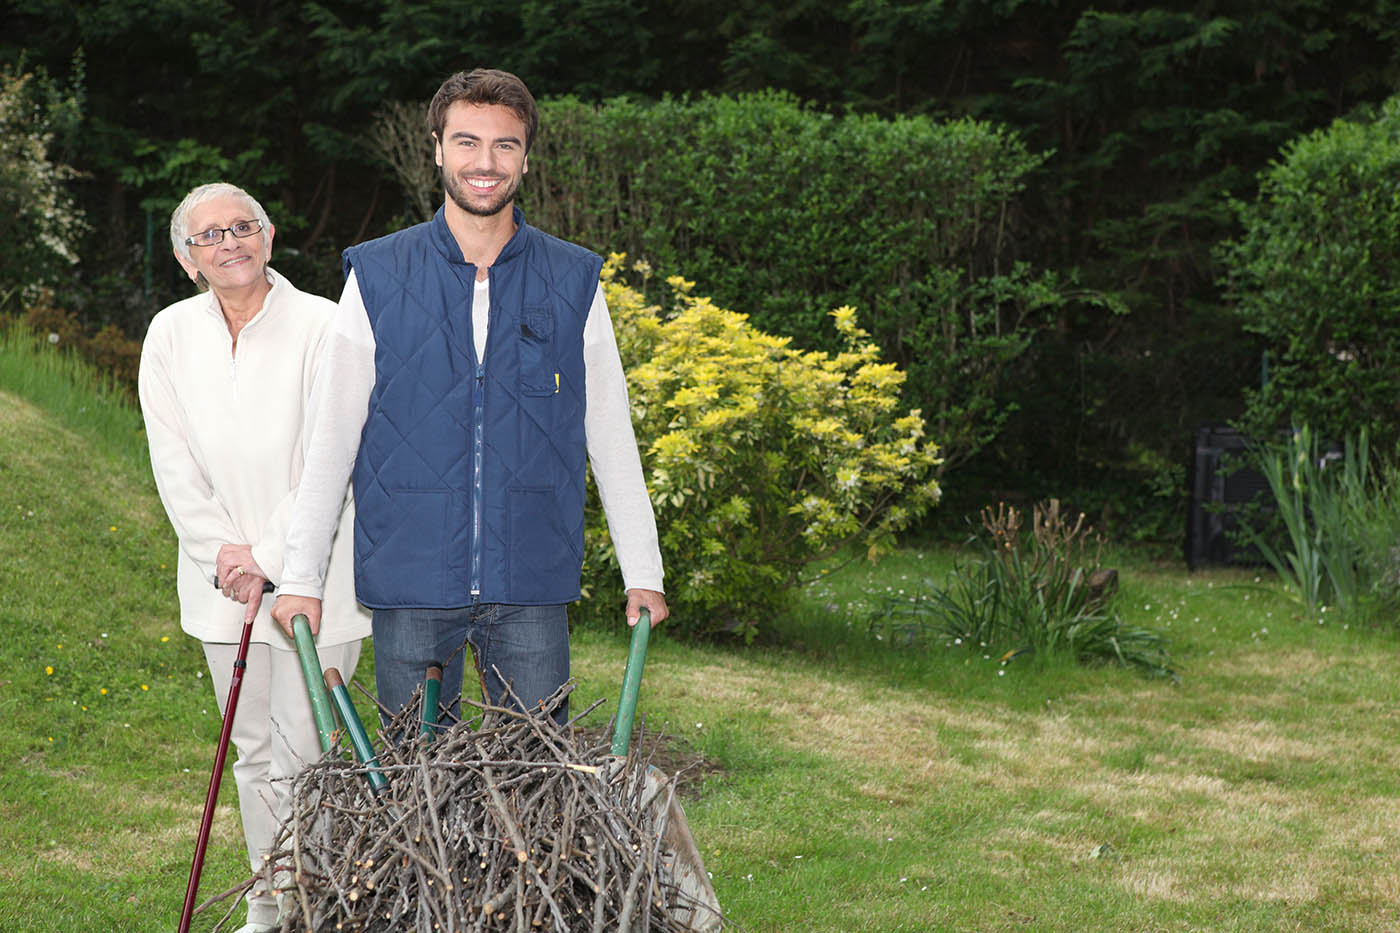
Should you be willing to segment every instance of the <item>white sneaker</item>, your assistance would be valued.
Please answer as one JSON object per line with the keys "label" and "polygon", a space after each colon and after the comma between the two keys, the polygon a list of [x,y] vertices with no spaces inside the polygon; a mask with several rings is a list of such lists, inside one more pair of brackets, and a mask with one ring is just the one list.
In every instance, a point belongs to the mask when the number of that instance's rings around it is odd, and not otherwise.
{"label": "white sneaker", "polygon": [[276,924],[266,924],[253,922],[249,922],[233,933],[276,933],[280,926]]}

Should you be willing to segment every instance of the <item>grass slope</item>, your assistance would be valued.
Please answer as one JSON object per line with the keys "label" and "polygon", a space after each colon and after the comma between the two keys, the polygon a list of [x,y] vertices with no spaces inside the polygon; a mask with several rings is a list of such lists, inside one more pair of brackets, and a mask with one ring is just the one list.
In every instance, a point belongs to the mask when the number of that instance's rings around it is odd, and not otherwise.
{"label": "grass slope", "polygon": [[[650,727],[674,733],[719,767],[684,804],[724,906],[747,931],[1098,930],[1385,930],[1400,927],[1400,792],[1394,636],[1299,617],[1273,586],[1239,573],[1199,573],[1121,558],[1127,622],[1159,626],[1170,634],[1183,683],[1176,687],[1117,670],[999,663],[962,649],[927,657],[845,641],[873,596],[913,586],[947,566],[946,554],[906,551],[876,568],[852,567],[813,588],[800,624],[810,634],[802,650],[738,650],[654,640],[641,701]],[[178,631],[171,561],[175,546],[137,450],[122,440],[135,423],[86,431],[78,406],[40,408],[0,390],[0,743],[0,930],[170,930],[178,914],[218,723],[197,645]],[[580,631],[573,651],[579,703],[615,694],[627,646],[619,635]],[[245,877],[231,781],[227,776],[202,890],[211,894]]]}

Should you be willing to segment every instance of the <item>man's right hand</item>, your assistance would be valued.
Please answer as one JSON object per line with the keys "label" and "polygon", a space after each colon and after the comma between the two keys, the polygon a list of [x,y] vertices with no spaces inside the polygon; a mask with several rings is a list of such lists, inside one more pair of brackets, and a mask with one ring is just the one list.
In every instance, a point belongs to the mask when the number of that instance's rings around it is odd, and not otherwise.
{"label": "man's right hand", "polygon": [[271,611],[272,617],[283,629],[292,638],[292,620],[296,615],[301,614],[307,617],[311,633],[315,636],[319,631],[322,608],[322,600],[312,597],[289,595],[279,595]]}

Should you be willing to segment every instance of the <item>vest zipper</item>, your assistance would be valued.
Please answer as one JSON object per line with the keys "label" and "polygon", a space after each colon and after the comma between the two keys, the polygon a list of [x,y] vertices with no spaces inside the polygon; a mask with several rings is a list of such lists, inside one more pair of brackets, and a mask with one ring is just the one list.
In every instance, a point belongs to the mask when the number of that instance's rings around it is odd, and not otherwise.
{"label": "vest zipper", "polygon": [[473,458],[472,476],[473,492],[471,560],[471,593],[474,604],[480,595],[481,577],[482,482],[484,401],[484,363],[478,362],[475,376],[476,380],[473,416]]}

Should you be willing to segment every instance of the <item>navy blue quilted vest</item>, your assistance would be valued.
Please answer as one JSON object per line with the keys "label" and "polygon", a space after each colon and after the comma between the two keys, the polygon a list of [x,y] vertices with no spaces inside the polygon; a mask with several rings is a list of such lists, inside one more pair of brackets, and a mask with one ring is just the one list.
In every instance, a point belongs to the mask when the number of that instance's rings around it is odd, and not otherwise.
{"label": "navy blue quilted vest", "polygon": [[376,378],[353,476],[355,503],[355,577],[358,600],[371,608],[459,608],[475,601],[527,605],[563,604],[579,598],[584,532],[585,472],[583,328],[598,284],[601,257],[529,227],[518,207],[513,210],[518,229],[490,269],[490,316],[484,366],[475,360],[471,311],[477,267],[465,262],[440,209],[432,221],[345,250],[345,273],[354,270],[375,337]]}

